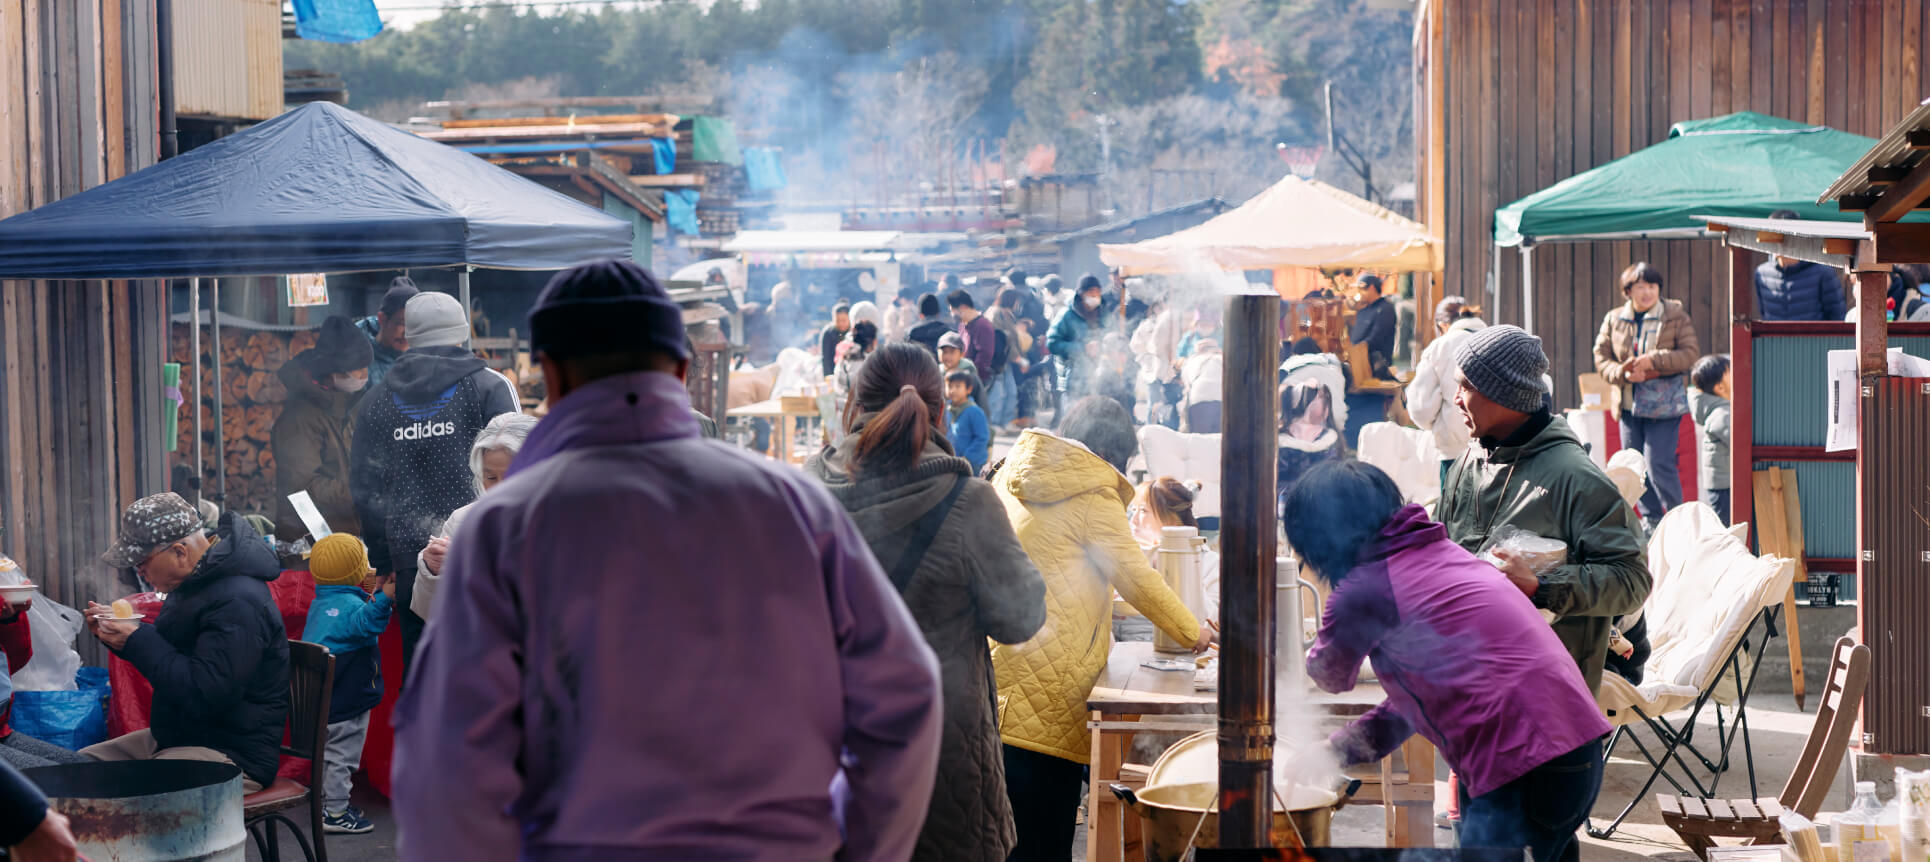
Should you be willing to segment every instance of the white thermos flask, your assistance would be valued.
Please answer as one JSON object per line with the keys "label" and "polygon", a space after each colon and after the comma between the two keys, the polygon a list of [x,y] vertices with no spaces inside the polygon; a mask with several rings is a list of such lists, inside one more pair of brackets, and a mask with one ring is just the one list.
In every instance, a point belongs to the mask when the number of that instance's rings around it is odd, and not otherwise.
{"label": "white thermos flask", "polygon": [[[1202,556],[1200,552],[1202,542],[1195,527],[1183,526],[1168,526],[1161,529],[1161,542],[1157,551],[1158,569],[1166,583],[1195,616],[1202,619],[1205,606],[1199,568]],[[1192,643],[1178,643],[1162,630],[1155,628],[1155,650],[1163,653],[1192,654]]]}
{"label": "white thermos flask", "polygon": [[1305,667],[1305,647],[1302,614],[1302,582],[1298,576],[1300,565],[1290,554],[1277,557],[1276,632],[1276,687],[1281,694],[1292,693],[1297,695],[1308,690]]}

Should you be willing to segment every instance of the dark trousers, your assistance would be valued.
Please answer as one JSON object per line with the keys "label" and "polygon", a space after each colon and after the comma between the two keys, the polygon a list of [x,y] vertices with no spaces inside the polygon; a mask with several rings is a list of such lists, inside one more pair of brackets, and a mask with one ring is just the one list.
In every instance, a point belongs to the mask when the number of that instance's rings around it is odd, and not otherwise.
{"label": "dark trousers", "polygon": [[1650,471],[1646,489],[1640,501],[1641,514],[1652,525],[1683,501],[1677,452],[1682,417],[1659,419],[1644,419],[1625,412],[1620,417],[1621,447],[1641,451]]}
{"label": "dark trousers", "polygon": [[1731,489],[1727,488],[1716,489],[1704,488],[1701,492],[1702,501],[1714,509],[1725,525],[1731,524]]}
{"label": "dark trousers", "polygon": [[410,609],[416,578],[415,556],[410,554],[409,565],[396,567],[395,615],[401,625],[403,669],[405,682],[407,672],[413,665],[413,656],[427,623]]}
{"label": "dark trousers", "polygon": [[1007,790],[1013,813],[1017,842],[1007,862],[1065,862],[1071,858],[1076,826],[1075,822],[1086,771],[1084,764],[1004,744],[1003,753]]}
{"label": "dark trousers", "polygon": [[1603,749],[1599,738],[1543,764],[1502,787],[1478,797],[1468,797],[1465,782],[1461,784],[1461,806],[1460,845],[1465,848],[1528,849],[1536,862],[1563,862],[1581,859],[1575,832],[1588,817],[1603,778]]}

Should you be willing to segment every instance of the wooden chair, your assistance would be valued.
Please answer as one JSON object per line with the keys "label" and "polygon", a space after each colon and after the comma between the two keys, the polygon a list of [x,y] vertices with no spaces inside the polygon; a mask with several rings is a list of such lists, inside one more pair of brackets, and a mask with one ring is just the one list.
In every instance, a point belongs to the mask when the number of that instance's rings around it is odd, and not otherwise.
{"label": "wooden chair", "polygon": [[1787,809],[1814,820],[1843,760],[1870,672],[1870,649],[1845,636],[1836,642],[1827,681],[1816,717],[1799,761],[1778,798],[1719,800],[1659,795],[1655,798],[1663,820],[1699,858],[1706,859],[1716,837],[1747,838],[1751,844],[1779,843],[1777,818]]}
{"label": "wooden chair", "polygon": [[[306,785],[278,776],[272,785],[244,797],[244,822],[265,862],[279,862],[278,826],[287,825],[310,862],[327,862],[324,839],[321,785],[323,778],[334,664],[334,657],[324,646],[292,639],[289,643],[290,675],[289,743],[280,747],[283,754],[309,760],[309,775]],[[299,825],[283,813],[306,804],[309,810],[309,837],[305,837]]]}

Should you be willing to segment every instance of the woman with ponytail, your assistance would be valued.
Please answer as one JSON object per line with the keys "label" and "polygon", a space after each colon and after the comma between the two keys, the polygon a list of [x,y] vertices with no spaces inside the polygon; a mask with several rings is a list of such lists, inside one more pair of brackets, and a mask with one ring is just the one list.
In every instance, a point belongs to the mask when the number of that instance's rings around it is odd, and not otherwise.
{"label": "woman with ponytail", "polygon": [[844,437],[809,460],[805,468],[823,482],[846,509],[920,625],[941,663],[945,720],[936,788],[913,859],[1003,862],[1015,844],[1013,813],[1008,800],[994,701],[996,686],[986,640],[1016,644],[1034,636],[1046,619],[1044,582],[1019,542],[996,493],[956,454],[946,436],[945,385],[936,360],[916,343],[894,342],[874,350],[856,375],[844,414]]}

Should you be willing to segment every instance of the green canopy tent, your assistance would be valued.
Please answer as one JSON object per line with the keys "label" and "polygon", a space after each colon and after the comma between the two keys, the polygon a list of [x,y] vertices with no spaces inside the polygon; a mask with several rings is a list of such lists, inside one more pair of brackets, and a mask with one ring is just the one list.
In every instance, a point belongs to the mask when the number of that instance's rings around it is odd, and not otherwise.
{"label": "green canopy tent", "polygon": [[1761,217],[1780,209],[1794,210],[1802,219],[1857,220],[1860,214],[1840,212],[1835,203],[1817,204],[1819,194],[1876,143],[1871,138],[1751,112],[1676,123],[1664,141],[1566,179],[1497,210],[1494,223],[1495,269],[1498,273],[1502,247],[1521,248],[1524,320],[1533,328],[1532,250],[1540,243],[1658,239],[1691,239],[1712,237],[1692,214]]}

